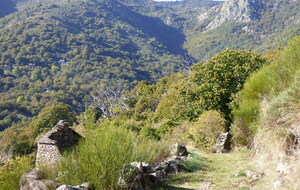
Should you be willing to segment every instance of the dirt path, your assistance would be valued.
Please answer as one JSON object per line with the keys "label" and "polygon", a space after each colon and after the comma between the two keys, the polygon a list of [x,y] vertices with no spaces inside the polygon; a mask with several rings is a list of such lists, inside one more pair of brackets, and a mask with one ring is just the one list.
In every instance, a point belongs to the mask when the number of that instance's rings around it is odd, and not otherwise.
{"label": "dirt path", "polygon": [[[186,190],[248,190],[257,189],[253,187],[261,180],[254,180],[248,175],[249,171],[255,171],[256,169],[251,159],[252,157],[250,150],[236,151],[231,152],[222,154],[204,153],[198,150],[193,147],[188,147],[188,149],[192,154],[195,159],[199,161],[191,163],[191,167],[195,169],[194,171],[186,173],[181,173],[170,177],[166,184],[168,184],[161,189]],[[197,165],[201,167],[196,168]]]}

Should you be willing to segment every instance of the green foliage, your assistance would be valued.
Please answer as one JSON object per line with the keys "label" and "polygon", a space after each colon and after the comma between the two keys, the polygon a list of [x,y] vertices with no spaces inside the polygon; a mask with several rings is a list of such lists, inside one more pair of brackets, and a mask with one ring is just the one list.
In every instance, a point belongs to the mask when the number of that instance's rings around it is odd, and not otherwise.
{"label": "green foliage", "polygon": [[202,158],[198,155],[192,152],[191,154],[190,152],[191,156],[192,157],[190,157],[184,161],[185,169],[190,172],[192,172],[202,169],[204,165],[204,161],[203,158]]}
{"label": "green foliage", "polygon": [[148,127],[150,126],[146,126],[142,128],[140,132],[141,135],[148,138],[156,140],[159,140],[160,138],[158,134],[157,135],[157,130],[154,128]]}
{"label": "green foliage", "polygon": [[109,126],[101,126],[95,131],[91,131],[87,133],[86,137],[73,152],[66,154],[61,165],[61,173],[60,180],[64,183],[73,185],[82,183],[84,181],[89,181],[98,189],[119,189],[118,180],[126,164],[135,161],[142,161],[149,162],[161,159],[168,153],[166,146],[158,142],[147,140],[128,130],[121,127]]}
{"label": "green foliage", "polygon": [[[195,26],[194,25],[186,30],[187,36],[187,41],[185,46],[189,53],[200,60],[205,61],[217,53],[227,48],[234,49],[252,49],[256,52],[262,53],[269,49],[273,49],[278,47],[285,46],[288,40],[300,34],[300,30],[292,19],[284,19],[293,17],[298,18],[300,17],[298,9],[300,4],[299,0],[291,2],[287,0],[281,0],[281,6],[276,9],[272,8],[276,6],[276,2],[272,1],[261,1],[254,3],[257,4],[261,3],[264,4],[259,17],[250,21],[251,22],[244,23],[233,21],[228,21],[220,26],[209,30],[205,27],[220,13],[213,13],[217,15],[207,15],[211,17]],[[248,9],[254,9],[251,5]],[[255,9],[254,11],[259,11],[259,9]]]}
{"label": "green foliage", "polygon": [[226,131],[225,126],[225,122],[226,122],[223,116],[217,111],[212,110],[210,111],[206,111],[201,114],[196,122],[192,124],[192,125],[189,130],[189,133],[190,137],[194,142],[197,147],[204,150],[209,150],[216,142],[217,137],[223,132]]}
{"label": "green foliage", "polygon": [[178,125],[179,124],[171,120],[167,120],[167,121],[162,122],[158,128],[157,129],[157,134],[162,137],[163,136],[168,132],[170,131]]}
{"label": "green foliage", "polygon": [[[224,131],[228,131],[228,125],[231,121],[231,103],[234,99],[237,92],[242,88],[244,83],[248,77],[266,63],[266,60],[259,55],[250,51],[236,50],[226,50],[216,55],[205,63],[199,63],[191,67],[191,73],[177,73],[159,80],[156,84],[152,84],[142,81],[128,94],[128,101],[129,109],[126,113],[126,117],[140,122],[141,130],[142,135],[152,138],[162,138],[175,128],[179,126],[186,121],[191,123],[195,120],[204,112],[208,110],[218,110],[226,120],[226,128],[221,127],[222,131],[212,128],[218,134]],[[211,144],[216,138],[214,131],[213,136],[208,139],[196,140],[198,144],[202,140],[204,144]]]}
{"label": "green foliage", "polygon": [[233,112],[234,116],[234,124],[232,129],[236,143],[245,145],[252,143],[254,137],[259,127],[260,127],[259,120],[262,113],[262,109],[267,105],[269,101],[275,97],[281,92],[289,88],[293,81],[295,76],[300,69],[300,56],[299,52],[300,46],[300,37],[295,37],[284,50],[280,56],[272,63],[263,67],[260,71],[256,73],[249,79],[245,85],[244,89],[239,93],[237,100],[237,106],[235,107]]}
{"label": "green foliage", "polygon": [[71,124],[76,121],[76,119],[71,107],[68,105],[61,103],[57,103],[59,104],[48,106],[42,109],[37,118],[34,122],[33,124],[33,128],[35,129],[38,134],[45,131],[50,129],[57,124],[58,121],[63,120],[64,120],[71,123]]}
{"label": "green foliage", "polygon": [[96,124],[99,119],[102,115],[102,111],[98,108],[95,108],[91,107],[89,108],[84,112],[84,116],[82,117],[84,117],[83,122],[88,126],[93,126],[91,125]]}
{"label": "green foliage", "polygon": [[5,164],[4,166],[0,167],[0,189],[3,190],[18,190],[20,189],[19,184],[21,177],[26,171],[32,168],[33,168],[32,163],[32,159],[31,159],[27,157],[17,157],[14,159],[12,159]]}
{"label": "green foliage", "polygon": [[193,66],[194,71],[191,78],[195,83],[199,85],[198,91],[196,91],[199,95],[200,102],[200,106],[202,110],[218,110],[222,112],[226,118],[229,118],[231,111],[229,104],[233,99],[235,95],[238,91],[242,89],[244,83],[251,73],[259,69],[267,61],[259,55],[250,51],[234,50],[226,50],[219,53],[205,63],[200,63]]}

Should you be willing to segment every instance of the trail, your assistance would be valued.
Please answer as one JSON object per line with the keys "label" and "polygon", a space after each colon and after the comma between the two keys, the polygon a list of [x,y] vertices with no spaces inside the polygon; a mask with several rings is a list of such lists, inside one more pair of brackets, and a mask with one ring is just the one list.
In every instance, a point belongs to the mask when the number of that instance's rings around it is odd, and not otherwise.
{"label": "trail", "polygon": [[211,153],[207,153],[200,151],[194,147],[190,146],[189,145],[188,150],[202,159],[201,165],[199,169],[192,172],[182,173],[177,174],[170,177],[164,186],[158,189],[186,190],[241,190],[264,189],[264,184],[263,178],[259,179],[254,179],[246,173],[258,171],[253,161],[253,155],[250,150],[246,150],[234,151],[228,153],[218,154]]}

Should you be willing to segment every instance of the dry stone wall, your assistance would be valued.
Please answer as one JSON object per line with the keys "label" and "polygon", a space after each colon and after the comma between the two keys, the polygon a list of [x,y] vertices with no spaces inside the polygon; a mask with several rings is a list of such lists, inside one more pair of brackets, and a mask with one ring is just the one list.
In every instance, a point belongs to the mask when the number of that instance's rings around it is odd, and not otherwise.
{"label": "dry stone wall", "polygon": [[76,145],[81,137],[79,134],[70,128],[69,129],[69,124],[63,121],[61,121],[55,126],[38,141],[36,160],[36,167],[44,166],[48,167],[55,166],[60,160],[62,152]]}

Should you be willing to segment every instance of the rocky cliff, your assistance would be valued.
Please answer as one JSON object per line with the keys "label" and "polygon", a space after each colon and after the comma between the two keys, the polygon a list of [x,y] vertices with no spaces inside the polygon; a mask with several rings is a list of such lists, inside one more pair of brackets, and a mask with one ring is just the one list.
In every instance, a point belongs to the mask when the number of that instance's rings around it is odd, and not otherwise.
{"label": "rocky cliff", "polygon": [[264,3],[260,0],[229,0],[219,6],[215,7],[208,12],[202,14],[198,17],[199,21],[200,22],[201,22],[207,19],[211,16],[215,18],[211,21],[210,21],[206,27],[206,29],[213,29],[220,26],[225,23],[230,21],[243,22],[249,22],[253,20],[260,19],[262,10],[264,9]]}

